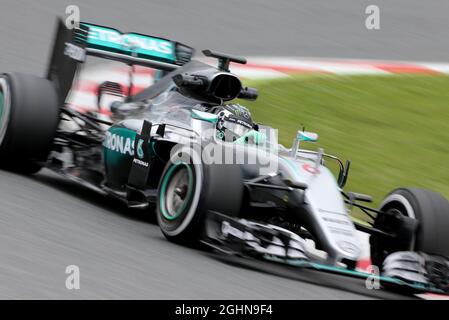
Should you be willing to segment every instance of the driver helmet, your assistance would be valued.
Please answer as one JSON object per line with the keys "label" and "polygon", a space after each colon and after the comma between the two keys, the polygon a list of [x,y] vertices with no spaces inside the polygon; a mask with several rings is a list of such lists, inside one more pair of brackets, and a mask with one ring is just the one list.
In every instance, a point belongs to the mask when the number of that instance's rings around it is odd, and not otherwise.
{"label": "driver helmet", "polygon": [[236,140],[249,132],[254,129],[255,126],[251,118],[251,114],[247,108],[238,104],[228,104],[230,105],[225,105],[217,109],[215,112],[218,116],[217,129],[217,138],[221,139],[225,141],[232,142]]}

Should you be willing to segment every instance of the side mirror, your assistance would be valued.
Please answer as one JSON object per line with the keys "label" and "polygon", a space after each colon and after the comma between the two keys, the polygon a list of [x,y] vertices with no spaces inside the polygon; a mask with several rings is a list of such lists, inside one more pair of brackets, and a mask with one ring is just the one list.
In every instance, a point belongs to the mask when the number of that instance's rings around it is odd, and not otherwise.
{"label": "side mirror", "polygon": [[214,123],[214,124],[218,122],[218,115],[211,113],[201,111],[193,109],[192,109],[191,113],[191,117],[195,119],[205,121],[207,122]]}
{"label": "side mirror", "polygon": [[210,132],[214,131],[214,133],[216,128],[216,124],[218,121],[218,115],[211,113],[198,110],[192,109],[191,114],[191,118],[195,120],[193,121],[192,122],[192,129],[196,132],[201,134],[204,132]]}
{"label": "side mirror", "polygon": [[298,131],[297,138],[299,141],[316,142],[318,141],[319,137],[320,136],[316,133],[304,131]]}
{"label": "side mirror", "polygon": [[298,151],[299,150],[300,142],[304,141],[309,142],[317,142],[319,137],[317,133],[310,132],[304,131],[298,131],[293,143],[291,151],[291,156],[295,158]]}

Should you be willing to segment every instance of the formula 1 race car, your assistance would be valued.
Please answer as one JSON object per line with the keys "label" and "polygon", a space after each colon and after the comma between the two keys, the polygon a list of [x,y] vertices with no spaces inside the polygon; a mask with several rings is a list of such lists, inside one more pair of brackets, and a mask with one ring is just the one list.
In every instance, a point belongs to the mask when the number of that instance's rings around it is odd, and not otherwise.
{"label": "formula 1 race car", "polygon": [[[14,73],[0,75],[0,166],[4,169],[25,174],[33,174],[45,167],[104,195],[115,197],[133,208],[154,208],[161,231],[169,240],[183,244],[194,244],[200,241],[222,253],[365,278],[373,275],[355,270],[362,249],[356,230],[370,234],[371,260],[382,272],[377,277],[386,288],[401,287],[417,292],[449,293],[449,202],[439,194],[424,189],[400,188],[392,191],[377,210],[361,203],[372,201],[367,195],[343,191],[351,164],[323,152],[303,149],[303,144],[317,141],[319,135],[299,130],[290,149],[277,143],[276,129],[253,122],[249,109],[231,100],[255,100],[258,95],[256,89],[244,87],[238,77],[230,72],[230,63],[246,63],[245,59],[206,50],[204,55],[219,61],[216,67],[191,59],[195,50],[183,44],[160,38],[134,33],[122,33],[114,29],[85,23],[70,31],[60,21],[46,79]],[[155,83],[140,93],[133,95],[125,94],[119,83],[105,82],[98,86],[98,96],[117,95],[125,99],[111,103],[111,115],[107,119],[94,112],[78,112],[65,103],[77,73],[88,55],[127,63],[130,67],[140,65],[158,69]],[[350,213],[352,208],[359,208],[372,221],[363,223],[352,219]],[[335,161],[339,169],[335,176],[327,165]]]}

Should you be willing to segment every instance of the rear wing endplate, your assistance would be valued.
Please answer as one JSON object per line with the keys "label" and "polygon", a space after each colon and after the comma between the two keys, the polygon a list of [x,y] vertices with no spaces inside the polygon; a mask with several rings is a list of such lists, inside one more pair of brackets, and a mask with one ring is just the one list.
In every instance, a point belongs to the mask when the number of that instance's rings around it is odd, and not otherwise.
{"label": "rear wing endplate", "polygon": [[140,65],[164,71],[172,71],[190,61],[194,53],[194,49],[181,43],[162,38],[136,33],[123,33],[115,29],[88,23],[80,23],[79,28],[67,29],[62,20],[58,19],[56,35],[54,41],[53,50],[47,73],[47,78],[53,81],[57,87],[60,97],[61,104],[64,102],[71,88],[79,64],[84,62],[88,55],[135,65]]}

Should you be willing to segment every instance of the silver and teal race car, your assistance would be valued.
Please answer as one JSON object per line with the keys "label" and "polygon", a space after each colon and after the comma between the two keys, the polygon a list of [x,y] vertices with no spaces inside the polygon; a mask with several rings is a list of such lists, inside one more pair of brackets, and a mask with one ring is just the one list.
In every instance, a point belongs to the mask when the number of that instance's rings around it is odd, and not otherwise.
{"label": "silver and teal race car", "polygon": [[[245,259],[257,259],[356,277],[377,279],[387,288],[402,288],[414,292],[449,293],[449,202],[439,194],[428,190],[412,188],[399,188],[388,194],[378,209],[363,204],[372,200],[366,195],[344,191],[350,164],[320,150],[303,149],[304,144],[316,142],[319,135],[302,130],[298,131],[290,148],[277,143],[277,130],[253,121],[249,109],[234,101],[257,99],[257,89],[244,87],[238,77],[230,72],[230,63],[246,63],[245,59],[205,50],[205,55],[218,61],[217,67],[192,59],[194,50],[188,46],[170,40],[134,33],[123,33],[111,28],[85,23],[70,31],[60,22],[57,31],[51,60],[46,78],[14,73],[0,75],[0,168],[31,175],[46,167],[103,195],[117,198],[130,207],[155,212],[162,233],[171,241],[187,245],[202,243],[221,253]],[[131,66],[142,65],[158,70],[155,83],[137,95],[124,92],[119,83],[107,82],[98,85],[98,100],[104,95],[118,95],[125,99],[112,103],[110,117],[106,119],[95,112],[79,112],[69,107],[66,100],[77,73],[89,55],[119,61]],[[356,265],[363,249],[357,232],[369,234],[372,263],[380,270],[377,275],[356,270]],[[355,207],[367,214],[366,222],[354,220],[350,214]],[[327,165],[335,162],[340,170],[334,175]]]}

